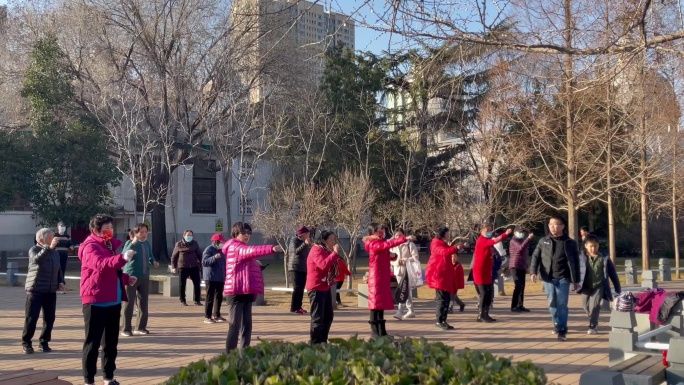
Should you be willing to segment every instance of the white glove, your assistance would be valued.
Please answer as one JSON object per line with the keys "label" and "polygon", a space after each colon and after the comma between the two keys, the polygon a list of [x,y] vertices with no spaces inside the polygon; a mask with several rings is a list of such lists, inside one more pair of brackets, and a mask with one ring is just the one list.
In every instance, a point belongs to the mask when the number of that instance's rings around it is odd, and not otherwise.
{"label": "white glove", "polygon": [[124,260],[127,262],[131,260],[132,260],[136,253],[134,250],[127,250],[123,255]]}

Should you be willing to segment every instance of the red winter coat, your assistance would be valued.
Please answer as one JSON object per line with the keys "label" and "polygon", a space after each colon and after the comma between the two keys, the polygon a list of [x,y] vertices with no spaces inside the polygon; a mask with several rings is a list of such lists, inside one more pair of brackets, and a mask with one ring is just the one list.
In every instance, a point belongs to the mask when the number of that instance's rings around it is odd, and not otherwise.
{"label": "red winter coat", "polygon": [[[114,252],[110,251],[107,247],[104,239],[92,233],[79,247],[78,256],[81,262],[81,270],[80,293],[82,300],[82,304],[105,303],[113,302],[117,301],[117,286],[120,286],[122,290],[122,301],[128,301],[127,297],[125,287],[129,282],[129,278],[128,274],[120,274],[119,272],[126,264],[122,254],[115,254],[116,250],[120,247],[121,241],[114,239],[110,241]],[[135,256],[140,259],[143,256]]]}
{"label": "red winter coat", "polygon": [[458,290],[464,289],[465,285],[465,281],[464,272],[463,266],[459,263],[458,263],[454,266],[455,280],[455,289]]}
{"label": "red winter coat", "polygon": [[394,303],[391,288],[390,279],[391,273],[389,249],[406,242],[406,237],[396,238],[386,241],[365,237],[364,242],[365,248],[369,255],[368,296],[368,310],[390,310],[394,309]]}
{"label": "red winter coat", "polygon": [[438,238],[434,238],[431,243],[430,248],[431,255],[426,268],[426,277],[427,285],[432,289],[445,291],[451,293],[455,293],[455,286],[454,267],[451,256],[457,253],[456,247],[450,246],[443,240]]}
{"label": "red winter coat", "polygon": [[339,259],[339,255],[334,252],[330,252],[321,246],[315,245],[309,251],[307,259],[307,265],[306,290],[310,291],[314,290],[319,291],[329,291],[331,286],[335,282],[328,282],[328,276],[330,271]]}
{"label": "red winter coat", "polygon": [[498,237],[489,239],[481,235],[476,242],[471,269],[474,283],[477,285],[493,284],[492,274],[493,266],[493,260],[492,247],[497,243],[506,239],[507,235],[505,233]]}

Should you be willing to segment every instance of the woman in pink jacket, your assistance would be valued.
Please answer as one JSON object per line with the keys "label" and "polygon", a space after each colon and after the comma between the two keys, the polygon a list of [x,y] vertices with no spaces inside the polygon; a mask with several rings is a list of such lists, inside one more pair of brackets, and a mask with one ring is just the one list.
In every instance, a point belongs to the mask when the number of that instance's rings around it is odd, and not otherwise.
{"label": "woman in pink jacket", "polygon": [[122,242],[114,238],[113,220],[110,216],[99,214],[91,219],[89,226],[92,234],[80,245],[78,255],[81,262],[81,276],[80,295],[82,299],[85,328],[85,339],[82,355],[82,367],[84,380],[86,385],[95,384],[94,380],[97,370],[98,351],[101,343],[103,352],[102,363],[104,385],[120,385],[114,378],[115,362],[117,355],[117,350],[121,309],[121,301],[127,301],[125,286],[135,284],[137,278],[123,273],[122,269],[126,263],[134,258],[135,250],[129,250],[122,254],[115,253]]}
{"label": "woman in pink jacket", "polygon": [[224,292],[229,310],[228,318],[229,328],[226,343],[226,354],[238,347],[238,339],[240,343],[240,348],[248,347],[251,341],[252,321],[252,304],[255,300],[257,295],[264,293],[264,283],[260,265],[256,262],[257,258],[284,251],[280,246],[247,246],[253,230],[249,224],[237,221],[232,227],[231,235],[232,239],[225,244],[222,250],[226,259],[226,274]]}
{"label": "woman in pink jacket", "polygon": [[394,303],[390,285],[391,271],[389,250],[393,247],[403,244],[407,241],[406,237],[402,236],[398,238],[394,238],[389,241],[385,240],[385,226],[376,223],[372,223],[368,228],[368,236],[363,238],[365,248],[369,255],[368,296],[368,308],[370,311],[370,318],[369,323],[371,326],[372,338],[376,338],[380,336],[387,336],[384,315],[384,310],[394,310]]}

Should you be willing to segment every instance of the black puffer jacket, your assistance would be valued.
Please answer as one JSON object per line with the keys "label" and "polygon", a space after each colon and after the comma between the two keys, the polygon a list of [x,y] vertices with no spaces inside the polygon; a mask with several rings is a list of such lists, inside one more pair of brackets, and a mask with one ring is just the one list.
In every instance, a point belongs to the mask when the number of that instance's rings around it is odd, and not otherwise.
{"label": "black puffer jacket", "polygon": [[309,245],[305,244],[307,243],[297,237],[294,237],[290,242],[287,250],[288,254],[288,271],[301,272],[307,272],[307,259],[310,249]]}
{"label": "black puffer jacket", "polygon": [[52,250],[46,247],[35,245],[29,251],[29,261],[28,272],[25,287],[25,291],[36,293],[53,293],[57,291],[60,283],[64,283],[64,275],[60,267],[60,259],[59,254],[56,250]]}

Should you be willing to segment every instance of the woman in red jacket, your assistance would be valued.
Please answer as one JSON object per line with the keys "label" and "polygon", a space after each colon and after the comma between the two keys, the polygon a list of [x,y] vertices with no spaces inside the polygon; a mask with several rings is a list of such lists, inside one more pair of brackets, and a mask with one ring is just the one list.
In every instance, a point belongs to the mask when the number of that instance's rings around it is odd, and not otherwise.
{"label": "woman in red jacket", "polygon": [[335,234],[329,231],[323,231],[319,242],[311,248],[307,260],[307,274],[306,287],[310,301],[311,326],[310,331],[310,344],[316,344],[327,343],[328,337],[334,314],[333,311],[332,297],[330,293],[330,287],[334,282],[334,274],[332,277],[330,272],[335,273],[334,269],[340,257],[339,255],[340,247],[336,242],[336,238]]}
{"label": "woman in red jacket", "polygon": [[436,326],[443,330],[450,330],[455,328],[446,322],[449,307],[451,300],[451,295],[455,293],[456,283],[452,258],[457,252],[458,248],[449,244],[450,232],[447,227],[437,229],[435,238],[431,241],[430,250],[431,254],[426,269],[426,280],[429,287],[436,290],[437,299],[436,320]]}
{"label": "woman in red jacket", "polygon": [[492,226],[484,223],[481,227],[481,232],[479,237],[476,242],[471,269],[473,280],[479,292],[479,312],[477,321],[487,323],[496,321],[497,320],[489,316],[489,310],[493,297],[493,279],[492,272],[494,263],[493,258],[492,249],[494,245],[505,240],[512,230],[508,228],[505,233],[493,239]]}
{"label": "woman in red jacket", "polygon": [[389,240],[385,240],[385,227],[377,223],[371,223],[368,229],[368,236],[363,238],[365,248],[369,255],[368,294],[368,308],[370,311],[370,318],[369,322],[373,338],[387,335],[384,316],[384,310],[394,310],[394,303],[390,285],[390,256],[389,249],[404,243],[408,240],[404,237],[396,238]]}

